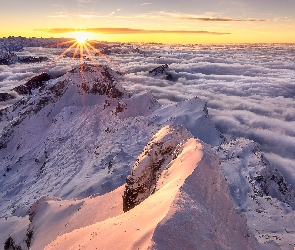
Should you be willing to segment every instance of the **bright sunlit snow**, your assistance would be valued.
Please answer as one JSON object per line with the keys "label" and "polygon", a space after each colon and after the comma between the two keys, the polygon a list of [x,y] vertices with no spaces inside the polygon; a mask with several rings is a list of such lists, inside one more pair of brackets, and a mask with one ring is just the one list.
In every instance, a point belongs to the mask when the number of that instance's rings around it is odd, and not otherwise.
{"label": "bright sunlit snow", "polygon": [[[38,39],[27,41],[27,48],[8,54],[1,50],[0,87],[1,98],[9,98],[1,102],[0,125],[1,189],[0,218],[1,244],[11,237],[18,240],[12,243],[26,248],[26,238],[35,249],[46,247],[58,249],[58,244],[76,249],[80,244],[91,250],[93,245],[86,243],[93,238],[102,239],[116,229],[121,238],[131,226],[136,239],[126,237],[121,243],[129,247],[150,246],[157,248],[168,244],[189,244],[203,241],[201,248],[220,246],[244,244],[245,248],[258,249],[277,249],[276,244],[282,249],[292,249],[294,243],[295,219],[295,69],[294,64],[295,46],[290,44],[228,45],[181,45],[104,43],[90,42],[83,34],[75,36],[80,45],[68,48],[76,42],[53,39],[44,40]],[[138,203],[134,209],[122,214],[123,207],[122,200],[126,178],[130,173],[132,177],[126,185],[142,191],[150,184],[150,191],[138,195]],[[47,72],[52,79],[39,88],[31,89],[25,97],[13,90],[41,72]],[[198,231],[198,242],[188,238],[180,242],[173,236],[173,241],[163,245],[165,234],[172,235],[175,226],[185,239],[187,232],[180,225],[183,220],[193,228],[192,234]],[[161,130],[165,125],[180,125],[184,127],[171,136],[165,129]],[[144,180],[151,166],[164,173],[148,174],[147,183],[139,189],[140,181]],[[145,227],[140,227],[141,220],[150,221],[150,214],[144,215],[145,211],[154,212],[153,222]],[[150,149],[153,141],[163,137],[168,140],[154,144],[161,149]],[[236,223],[229,223],[231,230],[224,226],[226,219],[232,218]],[[192,150],[198,159],[187,157],[186,150]],[[233,231],[240,240],[234,243],[230,236]],[[218,217],[222,218],[221,226],[213,225]],[[190,167],[189,174],[179,170],[185,166]],[[195,229],[206,221],[206,230]],[[111,238],[104,246],[111,246],[116,238]],[[214,203],[213,196],[226,202]],[[102,210],[101,214],[94,212],[96,206]],[[174,152],[166,159],[164,155],[170,152]],[[192,215],[194,223],[189,224]]]}

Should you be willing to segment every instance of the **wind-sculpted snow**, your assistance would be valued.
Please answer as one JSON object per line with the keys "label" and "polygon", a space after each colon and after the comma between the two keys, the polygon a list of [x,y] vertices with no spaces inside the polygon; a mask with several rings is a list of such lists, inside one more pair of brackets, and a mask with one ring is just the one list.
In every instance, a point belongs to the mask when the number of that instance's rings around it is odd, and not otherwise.
{"label": "wind-sculpted snow", "polygon": [[[219,161],[210,146],[193,137],[185,128],[178,126],[165,126],[153,136],[138,159],[138,166],[133,170],[135,182],[139,184],[147,183],[150,179],[143,179],[141,173],[151,173],[150,162],[143,154],[147,148],[152,155],[150,159],[156,157],[166,159],[163,168],[151,176],[156,187],[152,193],[148,192],[145,199],[128,212],[123,213],[122,195],[124,190],[124,186],[102,196],[92,197],[81,200],[73,200],[65,201],[52,197],[44,197],[34,203],[31,209],[29,228],[33,229],[33,236],[30,249],[111,249],[242,249],[276,249],[274,244],[266,246],[258,243],[247,227],[244,217],[236,212],[227,186],[221,171]],[[167,149],[174,146],[178,152],[172,157],[167,155]]]}
{"label": "wind-sculpted snow", "polygon": [[295,190],[286,180],[277,168],[270,164],[263,154],[258,144],[250,140],[242,138],[239,138],[214,148],[221,161],[221,167],[225,176],[232,196],[236,204],[238,210],[246,215],[248,222],[248,226],[260,242],[265,242],[273,239],[283,249],[290,249],[294,245],[295,229]]}
{"label": "wind-sculpted snow", "polygon": [[217,145],[221,140],[219,133],[208,119],[205,110],[205,103],[197,98],[175,105],[162,106],[158,103],[150,92],[132,95],[126,92],[120,84],[121,75],[103,65],[97,66],[83,65],[83,70],[79,67],[70,71],[62,77],[48,82],[39,89],[32,90],[32,95],[27,96],[8,108],[1,111],[0,120],[9,124],[3,130],[0,136],[1,180],[1,201],[0,206],[1,216],[20,215],[27,214],[29,206],[42,195],[52,195],[63,198],[82,198],[96,193],[103,194],[112,190],[125,182],[126,178],[135,159],[154,132],[164,125],[173,124],[184,124],[196,136],[213,145]]}

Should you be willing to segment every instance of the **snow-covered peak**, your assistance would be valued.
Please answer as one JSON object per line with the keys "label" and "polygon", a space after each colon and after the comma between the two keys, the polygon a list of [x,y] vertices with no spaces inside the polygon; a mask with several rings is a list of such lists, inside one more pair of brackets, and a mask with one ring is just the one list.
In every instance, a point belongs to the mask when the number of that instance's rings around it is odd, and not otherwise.
{"label": "snow-covered peak", "polygon": [[124,90],[118,85],[117,79],[120,75],[120,73],[114,71],[106,65],[92,65],[84,63],[77,67],[69,71],[64,77],[68,78],[71,82],[73,84],[79,87],[87,93],[91,94],[95,94],[106,95],[113,98],[122,98]]}

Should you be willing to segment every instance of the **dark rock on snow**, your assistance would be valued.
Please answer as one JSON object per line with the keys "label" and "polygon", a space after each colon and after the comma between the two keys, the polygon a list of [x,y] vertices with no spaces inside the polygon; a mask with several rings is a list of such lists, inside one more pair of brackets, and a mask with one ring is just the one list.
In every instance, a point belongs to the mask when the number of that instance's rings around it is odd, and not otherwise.
{"label": "dark rock on snow", "polygon": [[22,95],[26,95],[31,94],[31,90],[37,89],[38,88],[44,85],[44,82],[50,80],[50,78],[49,74],[45,73],[41,73],[40,75],[35,76],[32,78],[26,83],[17,87],[13,88],[12,90],[17,92],[18,94]]}

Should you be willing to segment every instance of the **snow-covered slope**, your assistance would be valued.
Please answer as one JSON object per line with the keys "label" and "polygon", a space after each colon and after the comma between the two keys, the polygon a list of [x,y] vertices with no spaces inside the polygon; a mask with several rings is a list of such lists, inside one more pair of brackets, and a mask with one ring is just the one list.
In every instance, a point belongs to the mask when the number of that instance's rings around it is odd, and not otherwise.
{"label": "snow-covered slope", "polygon": [[132,96],[120,86],[120,80],[123,76],[104,65],[94,66],[85,64],[70,71],[65,75],[57,79],[47,82],[45,86],[32,91],[32,95],[26,96],[14,105],[0,112],[0,119],[2,123],[8,123],[0,135],[0,217],[15,215],[21,216],[26,215],[31,204],[44,195],[51,195],[62,198],[83,198],[96,193],[103,194],[110,191],[123,184],[135,159],[149,139],[161,127],[168,124],[184,124],[191,132],[195,136],[213,145],[218,145],[221,140],[219,133],[207,117],[205,103],[197,98],[192,99],[176,105],[164,106],[159,105],[150,92]]}
{"label": "snow-covered slope", "polygon": [[[35,229],[31,249],[39,249],[47,244],[49,236],[59,235],[56,239],[46,246],[45,249],[180,249],[264,249],[265,246],[259,244],[251,232],[247,229],[246,222],[242,215],[237,214],[227,186],[221,171],[218,158],[213,153],[210,146],[192,137],[185,128],[166,126],[154,136],[137,159],[131,174],[134,178],[134,182],[141,186],[149,184],[150,180],[142,178],[145,174],[154,173],[149,164],[162,156],[166,159],[155,176],[151,174],[155,187],[153,194],[148,191],[144,200],[126,213],[122,213],[123,205],[121,200],[124,186],[117,189],[112,192],[96,198],[87,198],[82,201],[77,200],[65,201],[43,198],[32,207],[33,213],[30,227]],[[130,184],[126,183],[125,192],[130,188]],[[96,210],[88,209],[96,203]],[[92,214],[95,219],[89,220]]]}
{"label": "snow-covered slope", "polygon": [[287,183],[282,174],[273,166],[268,162],[261,151],[259,144],[244,138],[238,138],[214,148],[221,161],[221,167],[225,176],[232,196],[235,202],[238,211],[246,215],[248,223],[250,229],[260,242],[264,242],[273,240],[279,245],[281,249],[292,249],[295,245],[295,192],[291,185]]}

